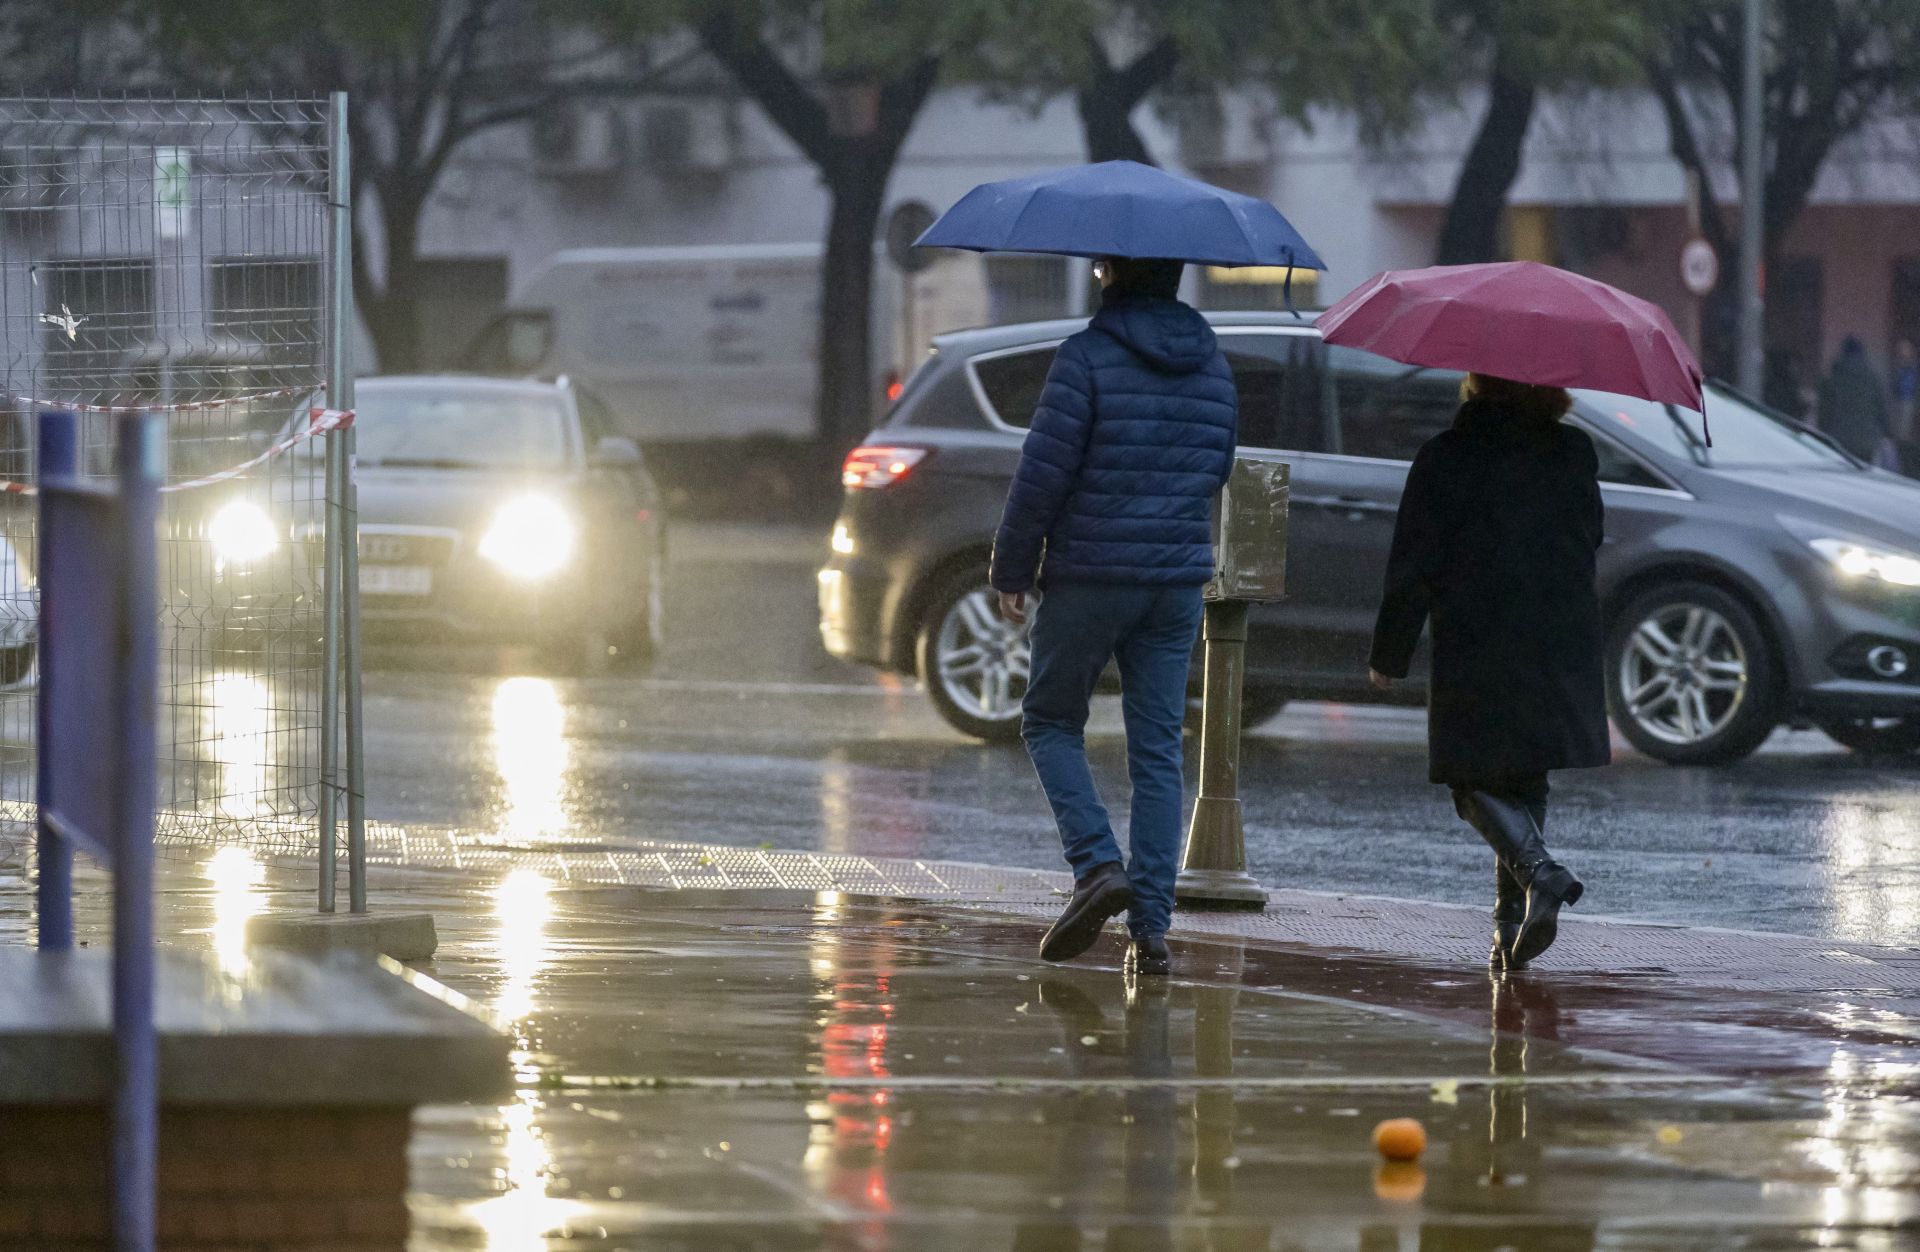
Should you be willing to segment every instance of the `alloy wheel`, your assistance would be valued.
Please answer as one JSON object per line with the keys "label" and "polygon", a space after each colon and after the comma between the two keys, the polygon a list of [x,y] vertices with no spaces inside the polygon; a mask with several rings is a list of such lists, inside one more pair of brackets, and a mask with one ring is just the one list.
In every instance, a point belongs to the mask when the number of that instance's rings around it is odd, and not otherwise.
{"label": "alloy wheel", "polygon": [[1618,687],[1625,711],[1648,736],[1676,746],[1699,743],[1721,733],[1734,721],[1748,698],[1749,659],[1740,637],[1728,620],[1713,608],[1691,603],[1671,603],[1655,609],[1635,627],[1619,659]]}
{"label": "alloy wheel", "polygon": [[934,650],[936,677],[947,697],[966,714],[984,721],[1007,721],[1018,717],[1029,674],[1030,652],[1026,629],[1014,626],[1000,616],[991,590],[982,586],[957,598],[939,625]]}

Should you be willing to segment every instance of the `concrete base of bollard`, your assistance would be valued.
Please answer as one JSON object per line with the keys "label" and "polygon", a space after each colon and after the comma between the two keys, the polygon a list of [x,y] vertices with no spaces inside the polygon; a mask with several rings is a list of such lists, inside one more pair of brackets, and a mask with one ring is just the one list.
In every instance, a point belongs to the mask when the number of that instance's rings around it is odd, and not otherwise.
{"label": "concrete base of bollard", "polygon": [[1175,889],[1176,907],[1194,910],[1264,910],[1270,894],[1250,875],[1243,871],[1183,870],[1178,876]]}
{"label": "concrete base of bollard", "polygon": [[1202,795],[1197,801],[1188,834],[1184,864],[1176,880],[1175,897],[1177,907],[1193,909],[1265,909],[1269,893],[1246,870],[1241,805],[1237,798]]}
{"label": "concrete base of bollard", "polygon": [[248,944],[322,957],[337,953],[354,953],[370,958],[381,955],[404,962],[427,960],[437,948],[437,937],[432,914],[421,912],[395,913],[300,913],[268,913],[249,919],[245,935]]}

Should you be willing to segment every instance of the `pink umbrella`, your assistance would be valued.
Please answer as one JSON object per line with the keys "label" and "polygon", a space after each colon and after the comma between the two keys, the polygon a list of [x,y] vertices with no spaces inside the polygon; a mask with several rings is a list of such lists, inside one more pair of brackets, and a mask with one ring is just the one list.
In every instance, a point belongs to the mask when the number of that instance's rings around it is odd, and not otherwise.
{"label": "pink umbrella", "polygon": [[1505,262],[1383,272],[1358,288],[1315,319],[1328,343],[1357,347],[1407,364],[1477,372],[1540,385],[1601,390],[1681,405],[1704,413],[1701,368],[1663,310],[1656,305],[1594,280],[1536,262]]}

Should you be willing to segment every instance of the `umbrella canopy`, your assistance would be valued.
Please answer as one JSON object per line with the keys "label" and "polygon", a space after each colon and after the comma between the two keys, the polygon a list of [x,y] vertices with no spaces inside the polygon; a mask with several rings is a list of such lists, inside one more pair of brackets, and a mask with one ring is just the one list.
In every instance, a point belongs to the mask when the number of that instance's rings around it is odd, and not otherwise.
{"label": "umbrella canopy", "polygon": [[917,245],[992,251],[1168,259],[1223,266],[1272,265],[1325,269],[1323,262],[1279,211],[1267,202],[1133,161],[1108,161],[977,186],[937,220],[917,241]]}
{"label": "umbrella canopy", "polygon": [[1364,349],[1408,364],[1471,371],[1539,385],[1602,390],[1680,405],[1703,412],[1701,368],[1663,310],[1654,304],[1597,281],[1537,262],[1507,262],[1384,272],[1352,292],[1315,319],[1327,342]]}

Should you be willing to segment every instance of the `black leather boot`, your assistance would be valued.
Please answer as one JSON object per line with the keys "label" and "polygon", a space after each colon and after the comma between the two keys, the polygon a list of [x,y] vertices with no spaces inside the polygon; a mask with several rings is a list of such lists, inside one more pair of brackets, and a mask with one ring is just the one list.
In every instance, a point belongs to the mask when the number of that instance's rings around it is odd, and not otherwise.
{"label": "black leather boot", "polygon": [[1082,955],[1096,943],[1107,919],[1128,909],[1132,899],[1132,888],[1120,862],[1109,862],[1094,869],[1077,881],[1072,895],[1061,916],[1047,932],[1040,947],[1041,959],[1051,962],[1063,962]]}
{"label": "black leather boot", "polygon": [[[1525,963],[1516,963],[1513,958],[1513,945],[1527,912],[1526,889],[1512,874],[1504,861],[1496,857],[1496,901],[1493,913],[1495,932],[1489,959],[1490,966],[1508,970],[1525,969]],[[1524,806],[1539,832],[1543,837],[1547,818],[1547,805],[1543,802],[1531,802]]]}
{"label": "black leather boot", "polygon": [[1564,866],[1552,858],[1545,847],[1536,813],[1544,818],[1544,805],[1531,806],[1481,790],[1464,793],[1458,806],[1462,814],[1494,850],[1515,881],[1526,889],[1526,911],[1508,951],[1508,969],[1523,968],[1550,947],[1557,935],[1557,918],[1560,907],[1576,903],[1584,892],[1583,884]]}
{"label": "black leather boot", "polygon": [[1125,972],[1131,975],[1157,977],[1168,976],[1171,972],[1171,958],[1165,935],[1144,935],[1131,937],[1125,961]]}
{"label": "black leather boot", "polygon": [[1488,964],[1495,969],[1512,968],[1510,957],[1512,946],[1526,915],[1526,893],[1524,888],[1511,874],[1504,861],[1496,857],[1496,898],[1492,913],[1494,932]]}

